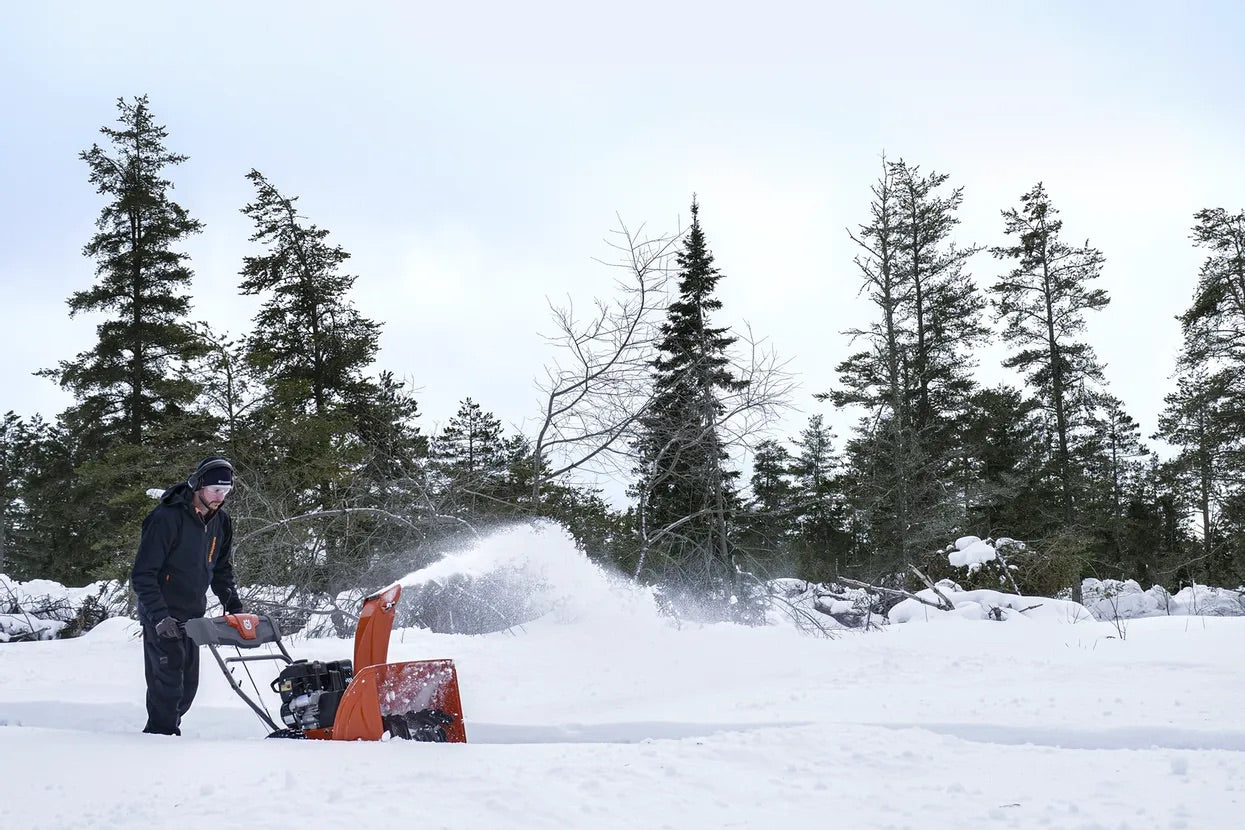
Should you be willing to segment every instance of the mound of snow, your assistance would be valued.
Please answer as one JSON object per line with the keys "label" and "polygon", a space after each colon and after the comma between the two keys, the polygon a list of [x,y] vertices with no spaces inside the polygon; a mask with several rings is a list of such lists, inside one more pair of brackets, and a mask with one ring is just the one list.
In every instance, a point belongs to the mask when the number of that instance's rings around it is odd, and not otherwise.
{"label": "mound of snow", "polygon": [[103,642],[115,643],[131,640],[139,636],[141,632],[141,626],[137,621],[124,617],[115,617],[104,620],[82,635],[84,637]]}
{"label": "mound of snow", "polygon": [[1081,585],[1084,603],[1099,620],[1129,619],[1158,616],[1245,616],[1245,592],[1199,585],[1188,586],[1173,595],[1159,585],[1144,591],[1136,581],[1085,579]]}
{"label": "mound of snow", "polygon": [[[1006,621],[1026,619],[1054,623],[1074,623],[1094,621],[1094,617],[1085,606],[1072,601],[1040,597],[1028,597],[991,590],[961,591],[945,580],[939,584],[939,591],[953,606],[952,610],[932,606],[915,599],[904,599],[893,607],[887,616],[891,623],[925,622],[951,618]],[[942,601],[931,589],[924,589],[915,595],[935,605]]]}

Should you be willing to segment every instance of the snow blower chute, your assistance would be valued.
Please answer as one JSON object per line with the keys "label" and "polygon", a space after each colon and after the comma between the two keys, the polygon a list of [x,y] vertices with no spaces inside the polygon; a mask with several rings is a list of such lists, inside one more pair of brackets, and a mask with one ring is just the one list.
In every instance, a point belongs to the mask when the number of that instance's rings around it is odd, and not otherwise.
{"label": "snow blower chute", "polygon": [[[364,599],[355,634],[354,659],[325,662],[293,659],[282,642],[279,627],[271,616],[255,614],[227,614],[221,617],[195,619],[185,622],[186,633],[196,645],[208,647],[234,690],[271,730],[270,737],[340,740],[380,740],[387,732],[391,737],[434,742],[467,742],[454,661],[445,658],[386,664],[389,639],[401,586],[396,583]],[[280,716],[284,726],[279,726],[263,706],[249,696],[232,674],[229,664],[276,659],[286,664],[270,687],[281,697]],[[271,643],[277,647],[276,653],[222,657],[221,646],[252,649]]]}

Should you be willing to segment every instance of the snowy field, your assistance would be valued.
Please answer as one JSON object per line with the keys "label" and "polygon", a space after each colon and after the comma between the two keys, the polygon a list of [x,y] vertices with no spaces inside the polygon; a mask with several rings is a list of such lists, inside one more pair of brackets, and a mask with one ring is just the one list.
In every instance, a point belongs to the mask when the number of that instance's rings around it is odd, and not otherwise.
{"label": "snowy field", "polygon": [[[557,533],[527,530],[496,536],[433,567],[439,573],[479,570],[516,557],[538,560],[552,589],[547,616],[509,632],[470,637],[395,630],[390,659],[450,657],[457,662],[469,744],[442,745],[397,741],[352,744],[264,739],[265,731],[205,655],[200,695],[177,738],[144,735],[142,652],[133,622],[111,619],[81,638],[0,645],[0,825],[9,830],[80,828],[564,828],[1056,828],[1178,828],[1228,830],[1245,826],[1245,617],[1156,617],[1129,620],[1125,629],[1075,613],[1016,614],[1001,622],[934,614],[872,632],[841,631],[833,639],[807,636],[787,627],[675,626],[655,612],[646,593],[614,585]],[[288,638],[296,658],[333,659],[351,656],[348,641]],[[277,668],[259,664],[251,669],[263,689]]]}

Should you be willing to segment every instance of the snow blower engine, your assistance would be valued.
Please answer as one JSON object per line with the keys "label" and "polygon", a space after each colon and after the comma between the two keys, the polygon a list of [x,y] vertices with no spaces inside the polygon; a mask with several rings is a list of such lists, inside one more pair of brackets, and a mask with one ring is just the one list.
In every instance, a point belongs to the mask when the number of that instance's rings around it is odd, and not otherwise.
{"label": "snow blower engine", "polygon": [[287,728],[303,731],[332,727],[341,698],[353,675],[351,660],[343,660],[328,662],[297,660],[284,669],[271,684],[272,690],[281,696],[280,716]]}
{"label": "snow blower engine", "polygon": [[[355,633],[354,660],[318,661],[294,660],[285,648],[277,622],[268,615],[236,614],[186,621],[185,630],[195,644],[209,648],[233,689],[271,730],[269,737],[345,740],[379,740],[385,736],[427,742],[466,742],[466,735],[454,661],[442,659],[386,663],[389,637],[401,588],[397,583],[365,599]],[[287,664],[269,686],[281,698],[280,727],[263,706],[245,692],[229,668],[232,663],[279,659]],[[263,654],[222,657],[221,646],[252,649],[271,644],[278,649]]]}

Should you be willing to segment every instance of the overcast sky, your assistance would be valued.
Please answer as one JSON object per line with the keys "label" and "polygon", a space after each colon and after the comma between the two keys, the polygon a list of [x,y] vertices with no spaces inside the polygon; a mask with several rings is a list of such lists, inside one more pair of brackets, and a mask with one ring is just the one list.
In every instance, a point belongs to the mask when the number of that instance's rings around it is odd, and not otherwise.
{"label": "overcast sky", "polygon": [[[1245,208],[1242,6],[1231,2],[586,3],[234,2],[53,2],[0,5],[0,293],[0,409],[53,416],[71,401],[53,382],[31,375],[95,344],[94,319],[67,317],[66,297],[91,285],[94,265],[80,254],[102,205],[78,156],[116,122],[116,98],[146,94],[172,149],[191,158],[171,172],[177,200],[207,227],[186,245],[194,270],[194,316],[236,336],[246,332],[257,304],[235,294],[251,228],[238,209],[254,196],[243,174],[256,167],[351,254],[357,307],[384,325],[379,363],[416,388],[426,432],[445,422],[468,395],[513,426],[539,411],[533,382],[552,355],[538,334],[550,330],[547,299],[609,297],[614,274],[597,262],[618,219],[659,232],[676,229],[697,192],[703,226],[721,272],[722,325],[750,324],[790,361],[802,384],[785,436],[828,407],[810,396],[830,388],[849,344],[841,332],[868,322],[846,229],[864,221],[882,153],[949,175],[966,192],[958,243],[1003,244],[1001,212],[1041,179],[1062,215],[1068,240],[1101,248],[1111,305],[1090,319],[1088,336],[1104,360],[1111,389],[1150,434],[1166,393],[1180,334],[1174,316],[1188,305],[1203,255],[1188,244],[1193,212],[1204,207]],[[1001,265],[983,253],[970,268],[983,288],[999,274]],[[980,376],[990,382],[1003,377],[996,360],[986,358]]]}

